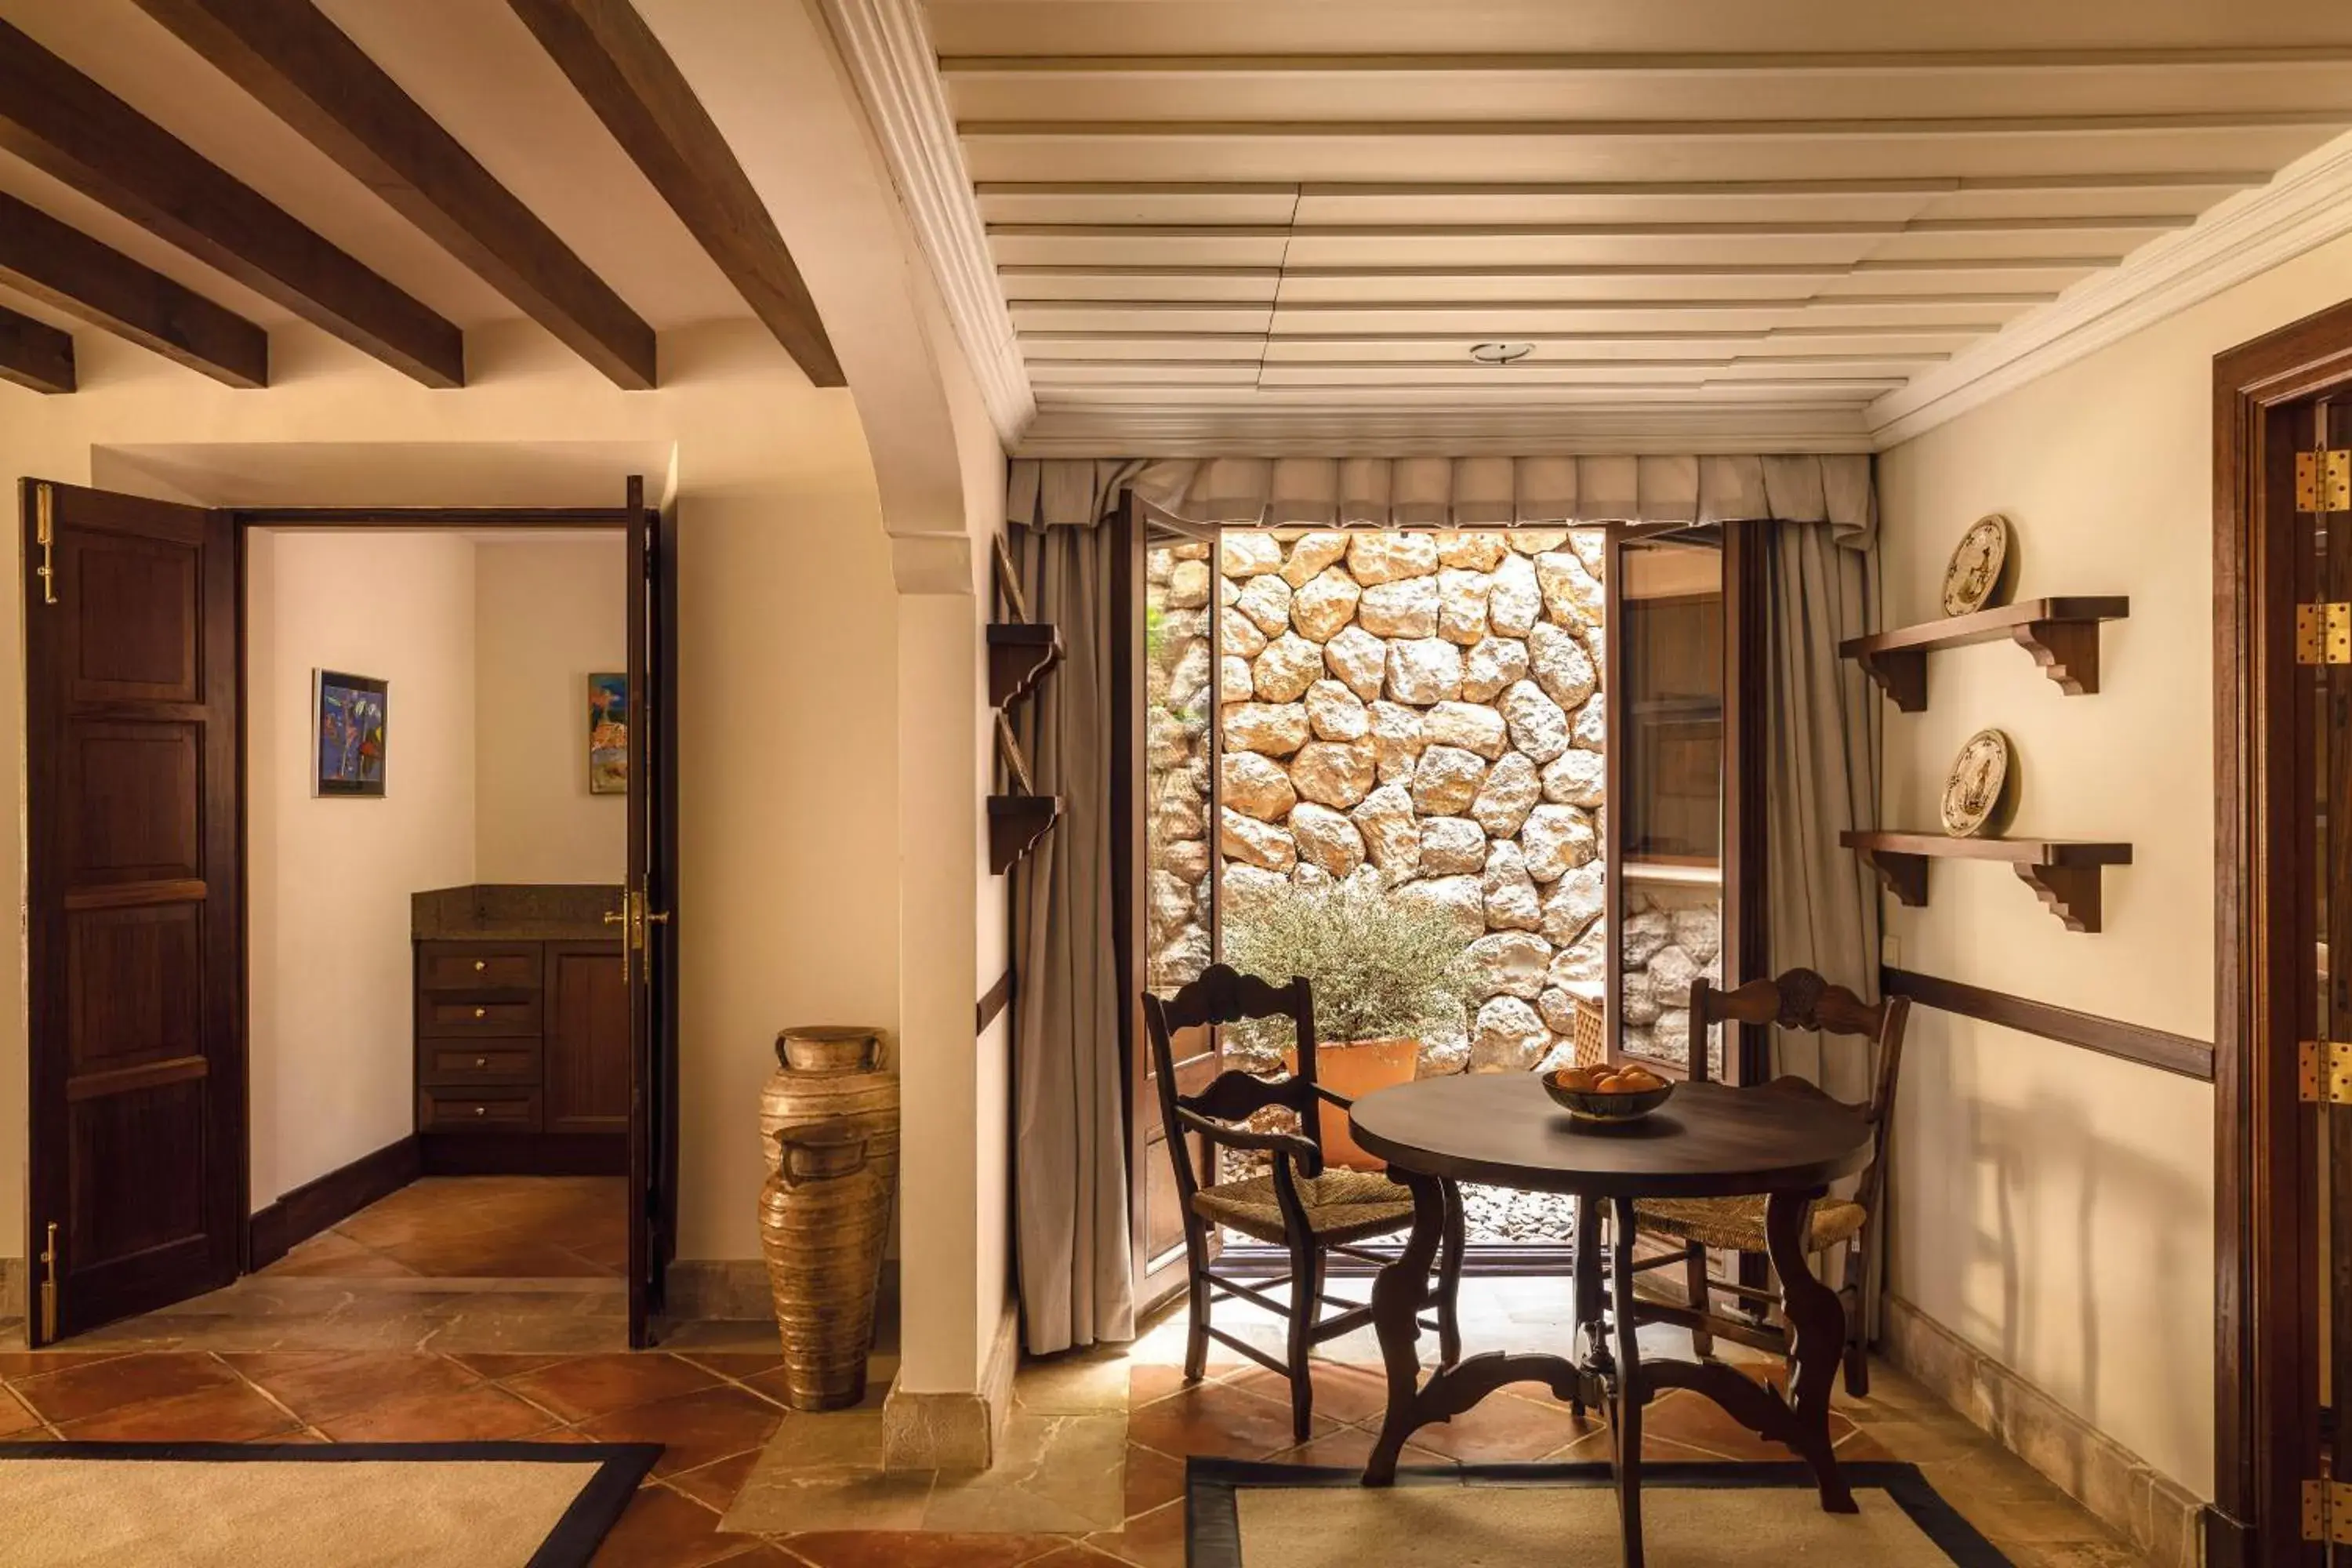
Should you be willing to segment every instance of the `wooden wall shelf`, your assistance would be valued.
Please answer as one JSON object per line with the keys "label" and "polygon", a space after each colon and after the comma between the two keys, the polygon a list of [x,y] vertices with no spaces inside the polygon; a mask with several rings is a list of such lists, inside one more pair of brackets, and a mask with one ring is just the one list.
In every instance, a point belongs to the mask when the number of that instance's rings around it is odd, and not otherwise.
{"label": "wooden wall shelf", "polygon": [[1057,626],[1050,623],[990,623],[987,628],[990,702],[1002,710],[1033,691],[1045,672],[1058,663],[1065,652]]}
{"label": "wooden wall shelf", "polygon": [[1905,712],[1922,710],[1927,704],[1927,653],[1990,641],[2012,640],[2025,647],[2048,675],[2068,695],[2092,694],[2099,690],[2100,624],[2129,616],[2129,599],[2122,596],[2073,596],[2041,598],[1847,640],[1839,645],[1841,656],[1857,660]]}
{"label": "wooden wall shelf", "polygon": [[1029,853],[1058,819],[1063,804],[1059,796],[1026,795],[992,795],[988,797],[989,854],[992,875],[1003,875]]}
{"label": "wooden wall shelf", "polygon": [[1849,830],[1840,834],[1840,843],[1861,853],[1901,904],[1918,908],[1927,903],[1927,862],[1940,858],[2008,862],[2070,931],[2095,933],[2101,930],[2102,868],[2132,863],[2132,846],[2117,842],[1950,837],[1939,834]]}

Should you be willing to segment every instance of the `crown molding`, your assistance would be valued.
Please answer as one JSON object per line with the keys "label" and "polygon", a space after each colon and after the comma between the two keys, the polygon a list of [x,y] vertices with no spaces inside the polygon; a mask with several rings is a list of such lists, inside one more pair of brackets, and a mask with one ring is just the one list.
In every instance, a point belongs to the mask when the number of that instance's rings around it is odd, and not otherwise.
{"label": "crown molding", "polygon": [[821,0],[821,5],[882,148],[901,201],[940,286],[951,321],[1002,442],[1010,449],[1036,414],[1036,404],[997,277],[953,120],[917,0]]}
{"label": "crown molding", "polygon": [[2055,300],[2022,315],[1999,331],[1872,403],[1864,413],[1874,444],[1880,449],[1903,442],[2190,307],[2258,274],[2352,231],[2352,134],[2347,132],[2284,168],[2269,184],[2227,198],[2188,228],[2148,243],[2115,266],[2068,289]]}
{"label": "crown molding", "polygon": [[1520,456],[1529,452],[1611,455],[1869,452],[1874,447],[1859,405],[1754,402],[1731,405],[1598,403],[1543,405],[1465,405],[1461,402],[1269,405],[1264,402],[1046,405],[1014,450],[1017,456],[1036,458],[1272,456]]}

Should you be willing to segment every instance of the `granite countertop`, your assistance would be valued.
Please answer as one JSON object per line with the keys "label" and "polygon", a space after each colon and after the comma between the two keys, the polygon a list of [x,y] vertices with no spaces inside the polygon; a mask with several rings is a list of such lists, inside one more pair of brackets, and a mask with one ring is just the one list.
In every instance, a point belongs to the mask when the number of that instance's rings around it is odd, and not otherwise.
{"label": "granite countertop", "polygon": [[412,894],[412,932],[415,939],[427,941],[618,941],[618,928],[604,923],[604,912],[621,909],[624,889],[616,885],[534,884],[478,884],[421,891]]}

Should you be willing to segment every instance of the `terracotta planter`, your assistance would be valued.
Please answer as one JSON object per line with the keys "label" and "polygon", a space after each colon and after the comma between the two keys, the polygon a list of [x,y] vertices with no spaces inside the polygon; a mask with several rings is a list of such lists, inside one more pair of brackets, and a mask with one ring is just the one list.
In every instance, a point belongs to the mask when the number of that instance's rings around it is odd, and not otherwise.
{"label": "terracotta planter", "polygon": [[890,1194],[870,1162],[866,1135],[844,1119],[784,1129],[778,1136],[781,1157],[761,1194],[760,1215],[762,1246],[783,1353],[784,1401],[793,1409],[816,1411],[855,1406],[864,1399],[880,1268],[885,1250]]}
{"label": "terracotta planter", "polygon": [[[1381,1089],[1413,1080],[1422,1047],[1416,1038],[1393,1037],[1361,1041],[1324,1043],[1317,1050],[1318,1077],[1322,1085],[1353,1100]],[[1320,1139],[1328,1165],[1359,1171],[1385,1170],[1385,1162],[1364,1152],[1350,1136],[1347,1111],[1325,1102],[1320,1108]],[[1294,1052],[1287,1058],[1293,1070],[1297,1069]]]}

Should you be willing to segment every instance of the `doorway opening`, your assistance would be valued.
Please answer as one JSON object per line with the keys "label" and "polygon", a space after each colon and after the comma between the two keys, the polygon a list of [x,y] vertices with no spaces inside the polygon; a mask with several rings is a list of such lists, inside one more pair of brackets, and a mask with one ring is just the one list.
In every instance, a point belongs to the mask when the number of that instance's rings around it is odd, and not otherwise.
{"label": "doorway opening", "polygon": [[415,1278],[562,1281],[605,1288],[617,1320],[627,1270],[627,1142],[631,1084],[626,961],[619,929],[627,879],[627,553],[621,530],[415,528],[254,526],[244,533],[245,747],[252,1269],[268,1277],[387,1282]]}

